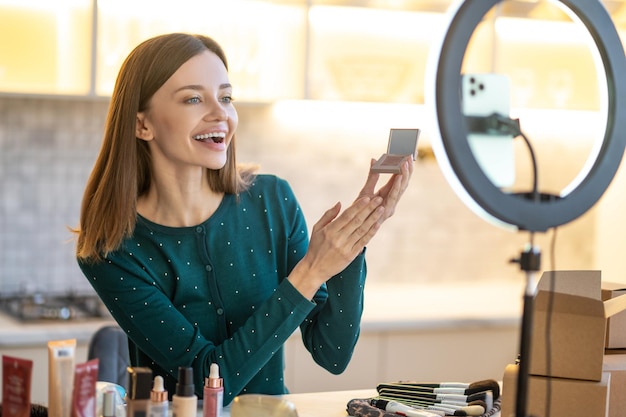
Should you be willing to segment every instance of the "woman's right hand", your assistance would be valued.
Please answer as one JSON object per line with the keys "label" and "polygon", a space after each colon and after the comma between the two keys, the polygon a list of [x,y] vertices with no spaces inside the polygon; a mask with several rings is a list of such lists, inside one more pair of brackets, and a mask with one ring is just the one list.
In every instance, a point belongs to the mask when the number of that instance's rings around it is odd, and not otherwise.
{"label": "woman's right hand", "polygon": [[306,297],[311,300],[321,285],[331,277],[337,274],[347,267],[364,248],[375,234],[381,223],[380,219],[384,214],[383,199],[378,196],[373,198],[367,197],[359,198],[340,215],[341,203],[337,204],[325,212],[318,222],[313,227],[308,250],[304,257],[295,267],[288,278],[292,285]]}

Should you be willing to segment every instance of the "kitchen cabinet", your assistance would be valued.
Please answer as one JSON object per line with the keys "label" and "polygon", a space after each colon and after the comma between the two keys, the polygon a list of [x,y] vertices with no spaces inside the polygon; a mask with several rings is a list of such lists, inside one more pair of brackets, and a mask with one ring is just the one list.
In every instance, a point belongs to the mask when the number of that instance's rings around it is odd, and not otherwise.
{"label": "kitchen cabinet", "polygon": [[158,34],[176,31],[205,34],[215,38],[224,48],[229,59],[229,67],[237,98],[246,101],[271,101],[286,98],[303,98],[306,55],[307,8],[305,2],[285,2],[280,4],[269,1],[218,1],[180,0],[176,2],[137,0],[132,2],[117,0],[66,0],[52,3],[40,0],[0,0],[0,35],[4,40],[0,46],[0,92],[18,94],[110,96],[118,71],[127,54],[143,40]]}
{"label": "kitchen cabinet", "polygon": [[270,101],[287,98],[303,98],[307,11],[305,2],[241,1],[214,1],[180,0],[176,2],[141,0],[130,2],[122,0],[99,0],[98,5],[98,17],[96,69],[96,95],[110,95],[118,71],[125,57],[140,42],[158,34],[173,32],[184,32],[205,34],[217,40],[225,50],[228,61],[231,81],[234,86],[234,95],[237,100],[257,102]]}
{"label": "kitchen cabinet", "polygon": [[[451,0],[423,1],[265,0],[242,0],[220,1],[180,0],[176,2],[141,0],[65,0],[52,4],[42,0],[0,0],[0,36],[12,42],[3,42],[0,48],[0,92],[11,93],[94,96],[109,96],[124,58],[141,41],[158,34],[176,31],[207,34],[219,41],[226,51],[236,100],[247,102],[272,102],[285,99],[303,99],[411,103],[424,103],[424,85],[431,45],[440,37]],[[586,37],[577,35],[574,22],[564,20],[556,5],[548,6],[508,0],[498,12],[490,13],[475,34],[466,57],[468,71],[504,71],[513,78],[512,105],[522,107],[597,110],[600,98],[593,61]],[[611,7],[616,17],[625,6]]]}
{"label": "kitchen cabinet", "polygon": [[[482,325],[448,328],[396,329],[391,323],[388,329],[364,330],[361,335],[350,364],[342,375],[332,375],[314,363],[301,341],[299,331],[291,336],[285,346],[285,382],[292,393],[368,388],[375,388],[378,383],[402,380],[441,381],[447,380],[470,381],[492,378],[500,379],[506,365],[513,362],[517,346],[518,329],[516,324],[496,325],[486,323]],[[32,360],[34,365],[32,378],[31,397],[33,403],[48,404],[48,354],[46,341],[38,343],[0,347],[0,354]],[[89,337],[77,340],[76,363],[81,363],[87,360]],[[488,358],[488,360],[476,360],[476,358]]]}
{"label": "kitchen cabinet", "polygon": [[322,100],[360,101],[406,103],[424,103],[424,80],[430,46],[443,25],[444,15],[440,13],[358,7],[323,5],[313,5],[309,13],[310,37],[308,79],[308,98]]}
{"label": "kitchen cabinet", "polygon": [[286,361],[285,377],[286,383],[292,393],[296,393],[356,389],[373,389],[381,382],[408,381],[436,382],[451,381],[471,382],[486,379],[501,379],[507,364],[514,363],[518,346],[518,326],[513,324],[499,325],[482,324],[473,326],[442,327],[407,329],[394,329],[392,324],[388,330],[382,329],[362,332],[348,368],[341,375],[332,375],[314,363],[311,357],[302,344],[299,333],[294,334],[286,343]]}
{"label": "kitchen cabinet", "polygon": [[296,332],[288,339],[285,349],[286,355],[285,381],[291,392],[295,393],[355,389],[374,389],[378,383],[402,380],[414,380],[435,382],[454,381],[470,382],[485,379],[501,379],[506,365],[515,362],[519,346],[519,326],[521,314],[521,284],[503,281],[496,284],[459,283],[454,289],[432,283],[428,285],[366,285],[360,336],[349,365],[341,375],[332,375],[317,365],[303,345],[300,332]]}
{"label": "kitchen cabinet", "polygon": [[0,91],[11,93],[85,95],[89,93],[91,68],[91,28],[92,0],[67,0],[51,2],[38,0],[0,0],[0,71]]}

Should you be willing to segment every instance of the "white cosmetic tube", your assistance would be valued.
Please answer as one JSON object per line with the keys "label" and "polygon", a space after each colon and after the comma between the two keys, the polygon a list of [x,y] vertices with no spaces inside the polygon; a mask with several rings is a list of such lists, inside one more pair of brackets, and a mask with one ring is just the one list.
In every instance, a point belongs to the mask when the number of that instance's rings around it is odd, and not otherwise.
{"label": "white cosmetic tube", "polygon": [[67,340],[53,341],[48,342],[49,375],[48,382],[48,417],[71,417],[72,401],[72,390],[74,378],[75,367],[76,339],[71,339]]}

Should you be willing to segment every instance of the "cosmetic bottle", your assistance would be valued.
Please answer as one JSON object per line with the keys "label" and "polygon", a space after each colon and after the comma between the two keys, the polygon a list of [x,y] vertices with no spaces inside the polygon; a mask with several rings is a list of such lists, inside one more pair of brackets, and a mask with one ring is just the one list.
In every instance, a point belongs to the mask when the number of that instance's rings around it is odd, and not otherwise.
{"label": "cosmetic bottle", "polygon": [[117,394],[112,390],[108,390],[103,393],[102,413],[102,417],[115,417],[116,415],[115,411],[116,407],[116,399],[115,395]]}
{"label": "cosmetic bottle", "polygon": [[68,339],[66,340],[55,340],[47,342],[48,352],[48,364],[49,368],[48,379],[48,413],[49,417],[66,417],[71,416],[72,392],[75,367],[76,349],[76,339]]}
{"label": "cosmetic bottle", "polygon": [[213,362],[210,366],[209,378],[205,378],[205,382],[203,394],[203,417],[221,417],[223,405],[223,380],[219,375],[219,365]]}
{"label": "cosmetic bottle", "polygon": [[127,370],[129,378],[129,383],[126,401],[127,409],[126,413],[127,417],[147,417],[148,407],[153,380],[151,368],[145,367],[128,367]]}
{"label": "cosmetic bottle", "polygon": [[148,405],[148,417],[168,417],[168,409],[169,405],[168,398],[168,392],[164,388],[164,381],[162,376],[157,375],[154,379],[153,386],[150,395],[150,401]]}
{"label": "cosmetic bottle", "polygon": [[198,399],[195,393],[195,389],[193,381],[193,368],[189,367],[179,367],[178,374],[178,380],[175,393],[172,398],[172,411],[173,417],[196,417]]}

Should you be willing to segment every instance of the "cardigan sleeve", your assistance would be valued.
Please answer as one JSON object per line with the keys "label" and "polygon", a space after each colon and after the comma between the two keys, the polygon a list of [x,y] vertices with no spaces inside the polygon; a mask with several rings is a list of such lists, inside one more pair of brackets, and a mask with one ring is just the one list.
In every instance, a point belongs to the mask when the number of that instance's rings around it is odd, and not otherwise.
{"label": "cardigan sleeve", "polygon": [[366,275],[366,265],[364,251],[342,272],[329,280],[326,285],[322,286],[314,298],[316,305],[314,309],[300,326],[304,345],[311,354],[315,362],[333,374],[339,374],[343,372],[350,361],[360,333],[360,322],[363,310],[363,293]]}
{"label": "cardigan sleeve", "polygon": [[99,264],[80,264],[81,268],[112,315],[137,348],[168,373],[166,381],[170,381],[168,388],[171,394],[179,366],[192,366],[197,395],[201,396],[204,379],[209,375],[210,363],[220,363],[220,371],[224,381],[224,403],[228,404],[250,381],[281,348],[284,343],[310,312],[314,308],[314,304],[301,295],[287,280],[283,281],[269,299],[257,308],[255,313],[229,338],[218,344],[206,338],[199,332],[198,327],[173,306],[168,298],[150,279],[145,273],[135,270],[131,264],[112,257]]}
{"label": "cardigan sleeve", "polygon": [[[345,270],[333,277],[320,287],[313,299],[316,306],[300,326],[303,343],[312,356],[315,362],[333,374],[338,374],[344,371],[351,358],[360,333],[360,324],[363,308],[363,294],[367,270],[364,249]],[[304,217],[301,210],[290,209],[290,214],[294,221],[289,241],[289,254],[305,254],[308,246],[308,236],[299,232],[303,230],[307,230]],[[303,257],[299,255],[290,258],[289,271]],[[288,187],[286,193],[292,193]]]}

